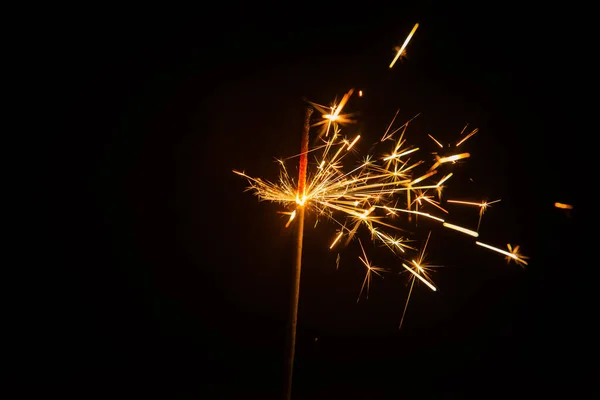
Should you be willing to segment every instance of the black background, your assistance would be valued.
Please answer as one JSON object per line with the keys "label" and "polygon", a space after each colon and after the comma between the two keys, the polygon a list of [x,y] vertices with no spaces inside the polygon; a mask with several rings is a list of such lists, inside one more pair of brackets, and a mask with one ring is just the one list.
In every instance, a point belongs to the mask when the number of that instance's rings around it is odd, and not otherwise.
{"label": "black background", "polygon": [[[377,140],[398,108],[400,120],[422,113],[408,131],[416,141],[427,132],[448,142],[455,140],[466,122],[480,130],[467,144],[472,157],[458,169],[475,182],[450,184],[448,197],[503,199],[483,216],[481,241],[503,247],[506,242],[518,244],[531,261],[526,270],[505,262],[502,256],[477,247],[468,237],[434,228],[429,248],[430,262],[446,266],[434,274],[439,293],[416,287],[401,331],[398,325],[408,290],[406,275],[374,278],[368,300],[355,303],[364,274],[357,259],[356,242],[341,253],[340,270],[335,269],[336,253],[328,250],[335,227],[307,216],[294,389],[297,398],[390,398],[510,394],[590,393],[594,349],[583,282],[586,268],[576,260],[583,234],[574,227],[582,206],[574,199],[581,178],[584,136],[576,125],[580,93],[586,82],[584,35],[574,27],[573,13],[546,8],[544,17],[524,14],[516,6],[447,7],[353,5],[327,6],[305,3],[273,9],[230,5],[187,11],[137,9],[79,10],[74,18],[57,17],[47,34],[49,100],[63,129],[40,140],[48,155],[43,169],[47,234],[38,251],[55,266],[41,272],[44,298],[36,303],[36,328],[31,339],[36,361],[27,365],[31,382],[57,393],[84,398],[277,398],[281,395],[283,355],[291,274],[293,237],[277,205],[258,203],[232,169],[242,169],[251,175],[276,180],[278,169],[272,158],[297,154],[304,108],[303,97],[325,105],[351,88],[365,90],[348,107],[360,111],[361,155]],[[408,48],[408,56],[390,70],[389,63],[415,22],[421,23]],[[476,224],[477,210],[455,208],[461,225]],[[376,265],[389,267],[392,259],[369,244],[367,248]],[[570,213],[553,207],[554,201],[576,205]],[[419,227],[416,238],[423,240],[429,228]]]}

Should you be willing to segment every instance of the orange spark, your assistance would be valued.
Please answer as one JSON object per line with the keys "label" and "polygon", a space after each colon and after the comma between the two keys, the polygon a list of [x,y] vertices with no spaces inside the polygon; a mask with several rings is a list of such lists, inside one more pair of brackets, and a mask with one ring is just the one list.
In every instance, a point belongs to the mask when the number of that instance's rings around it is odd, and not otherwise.
{"label": "orange spark", "polygon": [[568,204],[556,202],[555,201],[554,206],[557,208],[569,210],[573,209],[573,206]]}
{"label": "orange spark", "polygon": [[458,142],[457,141],[456,147],[460,146],[463,143],[468,139],[474,135],[478,132],[478,128],[475,129],[465,137]]}

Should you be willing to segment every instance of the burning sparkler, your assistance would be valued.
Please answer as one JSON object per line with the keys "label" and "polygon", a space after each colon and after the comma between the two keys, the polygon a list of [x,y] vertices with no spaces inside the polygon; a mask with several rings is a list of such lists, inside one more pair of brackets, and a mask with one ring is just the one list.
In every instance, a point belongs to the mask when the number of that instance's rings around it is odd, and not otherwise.
{"label": "burning sparkler", "polygon": [[[438,291],[429,274],[432,267],[424,264],[425,251],[431,235],[431,230],[420,252],[414,257],[409,254],[418,250],[411,245],[412,240],[398,233],[406,231],[392,220],[403,214],[409,222],[419,218],[478,239],[481,220],[486,209],[501,200],[479,203],[463,200],[447,200],[445,203],[479,206],[479,220],[476,231],[453,223],[449,211],[442,198],[442,190],[454,173],[438,174],[446,166],[469,159],[470,153],[457,149],[477,133],[478,128],[463,136],[467,126],[463,129],[452,153],[443,155],[436,154],[432,161],[429,157],[417,158],[421,149],[408,144],[406,133],[409,124],[416,116],[398,127],[394,127],[398,111],[380,139],[380,144],[391,142],[391,151],[377,156],[371,153],[356,165],[348,169],[346,157],[360,147],[361,135],[347,136],[342,133],[342,127],[354,123],[353,114],[344,112],[354,91],[352,88],[337,102],[330,106],[309,102],[321,118],[310,126],[311,107],[307,114],[301,148],[298,181],[289,175],[285,160],[278,160],[281,167],[278,181],[274,182],[251,176],[239,171],[232,171],[248,180],[249,188],[259,199],[279,203],[288,210],[281,213],[289,215],[286,227],[297,224],[298,234],[296,265],[296,284],[292,299],[291,323],[292,327],[288,374],[288,398],[290,394],[293,360],[302,246],[302,236],[305,212],[332,221],[338,229],[329,246],[330,249],[349,244],[356,236],[361,227],[368,231],[373,241],[380,243],[401,259],[397,266],[410,273],[410,288],[400,322],[401,328],[415,282],[422,283],[433,291]],[[367,270],[357,301],[359,301],[365,289],[368,297],[372,274],[378,275],[385,270],[374,266],[369,259],[360,240],[362,254],[358,259]],[[519,246],[509,246],[507,251],[476,241],[477,245],[504,255],[521,266],[526,265],[525,257],[518,253]],[[312,149],[308,145],[309,127],[322,127]],[[389,67],[401,56],[419,24],[415,25]],[[446,147],[432,135],[427,135],[440,149]],[[314,158],[313,168],[308,171],[308,156]],[[340,259],[339,252],[335,262],[338,268]],[[436,200],[430,192],[438,194]],[[357,95],[362,97],[362,89]]]}
{"label": "burning sparkler", "polygon": [[[412,159],[421,150],[408,144],[406,136],[408,122],[397,128],[393,128],[397,113],[379,142],[392,142],[391,150],[377,158],[371,154],[348,171],[343,168],[347,156],[358,146],[360,135],[349,137],[342,135],[341,124],[353,122],[344,110],[354,90],[350,90],[339,103],[329,107],[311,103],[321,115],[320,121],[311,125],[322,127],[315,146],[310,149],[304,147],[300,157],[310,154],[314,157],[316,167],[308,174],[303,172],[307,161],[300,161],[300,175],[298,184],[289,174],[284,161],[280,160],[281,169],[279,179],[276,183],[253,177],[238,171],[233,172],[249,180],[249,187],[259,199],[280,203],[289,210],[288,226],[305,210],[318,217],[327,218],[339,227],[329,246],[330,250],[350,242],[362,226],[369,232],[373,240],[382,244],[405,261],[398,264],[411,274],[412,281],[407,303],[416,278],[435,291],[435,287],[422,265],[425,248],[429,240],[429,235],[421,254],[416,258],[409,258],[409,253],[416,250],[410,243],[409,239],[398,234],[402,230],[391,218],[402,214],[416,218],[424,218],[443,227],[475,238],[479,238],[479,228],[485,210],[501,200],[480,203],[460,200],[445,200],[447,204],[479,206],[479,220],[476,231],[453,223],[450,214],[443,202],[441,190],[454,174],[448,173],[437,179],[437,174],[443,164],[454,164],[469,157],[469,153],[452,154],[441,157],[437,153],[431,166],[427,169],[427,159]],[[368,293],[372,273],[379,274],[382,270],[371,265],[361,244],[363,255],[358,259],[368,269],[358,299],[366,288]],[[524,257],[517,254],[518,246],[506,252],[480,242],[475,242],[479,245],[505,255],[521,265],[525,265]],[[476,128],[461,140],[458,145],[477,132]],[[437,200],[431,195],[429,191],[437,191]]]}
{"label": "burning sparkler", "polygon": [[554,205],[556,208],[568,210],[572,210],[573,208],[573,206],[572,205],[558,202],[555,202]]}

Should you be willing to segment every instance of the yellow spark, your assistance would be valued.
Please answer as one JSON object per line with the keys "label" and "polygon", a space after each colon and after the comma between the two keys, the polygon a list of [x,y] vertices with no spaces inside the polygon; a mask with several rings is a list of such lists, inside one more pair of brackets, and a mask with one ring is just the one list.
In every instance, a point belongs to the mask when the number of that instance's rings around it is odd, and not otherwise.
{"label": "yellow spark", "polygon": [[363,263],[367,270],[359,295],[357,299],[357,303],[358,303],[365,287],[367,288],[366,297],[368,300],[369,289],[370,291],[371,274],[374,273],[381,277],[380,272],[384,271],[384,269],[377,267],[373,266],[368,259],[365,251],[360,240],[359,241],[363,254],[363,257],[359,256],[359,260]]}
{"label": "yellow spark", "polygon": [[568,204],[556,202],[555,201],[554,206],[557,208],[570,210],[573,209],[573,206]]}
{"label": "yellow spark", "polygon": [[290,215],[289,219],[285,226],[286,228],[289,227],[289,226],[294,219],[296,215],[296,210],[294,210]]}
{"label": "yellow spark", "polygon": [[427,274],[427,267],[423,265],[424,257],[425,259],[426,254],[425,252],[431,235],[431,231],[430,231],[425,242],[421,251],[418,256],[418,261],[413,259],[411,262],[416,268],[416,270],[414,270],[407,265],[402,262],[402,266],[410,272],[411,272],[411,284],[409,292],[406,300],[399,327],[401,329],[409,302],[410,301],[415,281],[415,277],[425,283],[428,287],[434,291],[436,291],[435,287],[430,281],[430,279]]}
{"label": "yellow spark", "polygon": [[448,200],[446,201],[450,203],[461,204],[477,206],[481,206],[486,203],[480,203],[464,201],[454,200]]}
{"label": "yellow spark", "polygon": [[349,151],[360,138],[360,135],[357,135],[353,141],[348,145],[347,150]]}
{"label": "yellow spark", "polygon": [[387,160],[397,159],[412,153],[417,151],[420,149],[418,148],[413,148],[415,149],[408,150],[398,154],[398,153],[391,154],[390,156],[384,158],[383,161],[389,161]]}
{"label": "yellow spark", "polygon": [[443,223],[444,221],[443,219],[433,216],[430,214],[422,212],[398,208],[386,208],[386,209],[399,212],[403,212],[405,213],[418,215],[433,219]]}
{"label": "yellow spark", "polygon": [[341,124],[345,124],[354,123],[355,121],[350,118],[352,114],[341,114],[341,113],[355,89],[350,89],[343,97],[340,102],[329,107],[324,106],[316,103],[308,102],[321,113],[323,120],[312,125],[313,126],[318,126],[323,125],[323,130],[319,136],[323,136],[328,137],[331,129],[333,126],[334,131],[337,131],[338,125]]}
{"label": "yellow spark", "polygon": [[435,164],[429,169],[433,170],[435,169],[440,165],[444,163],[453,162],[459,161],[458,160],[470,157],[470,153],[460,153],[462,154],[458,154],[446,157],[439,157],[438,155],[437,160]]}
{"label": "yellow spark", "polygon": [[386,140],[392,136],[393,134],[389,136],[388,137],[388,133],[391,127],[394,123],[397,116],[400,110],[398,109],[395,114],[391,121],[382,138],[380,141],[382,142]]}
{"label": "yellow spark", "polygon": [[458,142],[457,141],[456,147],[460,146],[463,143],[468,139],[474,135],[478,132],[478,128],[475,129],[465,137]]}
{"label": "yellow spark", "polygon": [[430,283],[424,278],[412,269],[406,265],[407,264],[402,263],[402,266],[407,270],[413,274],[413,276],[414,276],[427,285],[431,290],[436,291],[438,290]]}
{"label": "yellow spark", "polygon": [[360,98],[361,97],[363,96],[363,91],[361,90],[360,89],[358,94]]}
{"label": "yellow spark", "polygon": [[484,243],[477,241],[476,240],[476,244],[489,249],[493,251],[497,252],[506,256],[508,261],[513,260],[518,264],[528,265],[524,260],[530,258],[518,254],[519,246],[517,246],[513,249],[511,245],[507,244],[509,251],[506,251]]}
{"label": "yellow spark", "polygon": [[424,180],[437,173],[437,171],[433,170],[435,171],[431,171],[424,175],[416,179],[410,183],[411,186],[418,183],[423,181]]}
{"label": "yellow spark", "polygon": [[438,183],[437,186],[439,187],[450,178],[453,174],[454,173],[451,173],[441,179]]}
{"label": "yellow spark", "polygon": [[396,62],[404,52],[404,51],[410,40],[414,34],[420,24],[416,23],[406,39],[402,46],[398,51],[395,57],[389,66],[390,70],[393,67]]}
{"label": "yellow spark", "polygon": [[443,226],[460,232],[474,237],[478,237],[479,233],[460,226],[459,226],[445,222],[444,221]]}
{"label": "yellow spark", "polygon": [[341,230],[335,239],[332,243],[330,247],[331,250],[335,245],[341,238],[343,234],[343,229],[342,232]]}
{"label": "yellow spark", "polygon": [[396,215],[398,214],[392,209],[387,206],[384,206],[382,207],[388,211],[388,215],[390,215],[390,214],[395,216]]}
{"label": "yellow spark", "polygon": [[448,213],[448,211],[443,208],[439,205],[439,203],[432,199],[432,196],[428,196],[426,195],[426,191],[424,192],[420,192],[419,190],[419,195],[417,196],[413,202],[414,205],[415,201],[418,205],[422,205],[421,201],[424,201],[434,206],[440,210],[446,213]]}
{"label": "yellow spark", "polygon": [[441,148],[443,148],[443,145],[431,135],[429,134],[427,135]]}

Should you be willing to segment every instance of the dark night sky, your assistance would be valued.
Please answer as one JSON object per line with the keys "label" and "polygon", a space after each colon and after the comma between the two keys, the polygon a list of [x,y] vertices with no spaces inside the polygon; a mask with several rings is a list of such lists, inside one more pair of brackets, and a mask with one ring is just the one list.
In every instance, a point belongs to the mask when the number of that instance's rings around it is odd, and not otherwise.
{"label": "dark night sky", "polygon": [[[83,399],[109,393],[111,398],[279,398],[287,308],[291,282],[292,236],[274,204],[258,203],[231,169],[243,169],[251,175],[275,179],[278,171],[272,157],[297,154],[305,98],[326,104],[352,87],[366,92],[349,106],[359,110],[365,146],[376,141],[398,107],[402,119],[422,113],[407,132],[454,140],[466,121],[480,132],[467,142],[473,157],[458,170],[476,182],[461,186],[461,193],[503,200],[485,213],[481,241],[502,246],[507,242],[520,244],[531,265],[524,270],[475,245],[468,237],[434,228],[429,251],[432,262],[447,266],[434,274],[439,293],[415,289],[402,331],[397,328],[407,292],[405,275],[374,279],[368,301],[355,302],[363,277],[355,242],[341,254],[341,269],[335,270],[335,253],[327,250],[335,228],[308,216],[300,303],[295,384],[296,398],[411,398],[417,395],[489,397],[497,393],[588,393],[592,335],[585,318],[587,306],[579,277],[583,267],[574,261],[578,209],[571,180],[578,164],[555,155],[578,153],[583,133],[572,126],[583,69],[575,73],[572,64],[583,61],[576,50],[585,45],[575,32],[564,34],[572,16],[562,10],[548,10],[544,19],[484,7],[480,9],[353,6],[339,12],[310,3],[270,11],[258,9],[191,12],[180,15],[165,11],[85,11],[75,20],[56,24],[49,35],[56,72],[51,84],[64,129],[45,138],[50,157],[45,170],[49,224],[42,251],[60,267],[44,272],[46,298],[39,306],[35,342],[37,382]],[[389,71],[388,64],[416,21],[421,24],[408,49],[408,57]],[[386,266],[393,260],[371,246],[369,252],[377,265]],[[476,211],[466,209],[458,222],[477,223]],[[570,214],[553,208],[555,200],[577,206]],[[421,240],[428,228],[418,229]]]}

